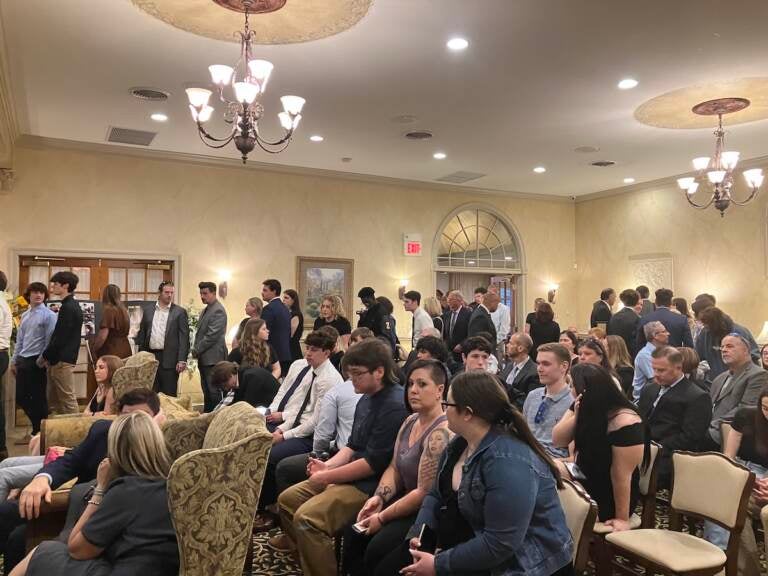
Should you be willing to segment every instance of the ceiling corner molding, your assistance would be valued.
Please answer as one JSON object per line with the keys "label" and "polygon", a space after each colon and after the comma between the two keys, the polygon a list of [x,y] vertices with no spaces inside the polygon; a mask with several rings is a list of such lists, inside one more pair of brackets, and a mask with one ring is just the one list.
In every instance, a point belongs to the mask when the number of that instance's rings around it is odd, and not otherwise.
{"label": "ceiling corner molding", "polygon": [[333,170],[250,161],[245,166],[236,158],[226,158],[152,149],[146,149],[99,143],[85,142],[23,134],[17,141],[17,147],[34,150],[67,150],[98,154],[104,154],[142,158],[149,160],[177,162],[189,165],[206,166],[248,171],[263,171],[276,173],[336,179],[382,185],[424,189],[467,194],[485,197],[491,196],[509,199],[520,199],[573,204],[571,197],[527,193],[494,189],[478,188],[416,180],[402,179],[383,176],[337,171]]}
{"label": "ceiling corner molding", "polygon": [[9,68],[7,58],[8,51],[6,41],[2,12],[0,9],[0,168],[13,170],[14,147],[19,136],[19,130],[15,107],[11,89]]}

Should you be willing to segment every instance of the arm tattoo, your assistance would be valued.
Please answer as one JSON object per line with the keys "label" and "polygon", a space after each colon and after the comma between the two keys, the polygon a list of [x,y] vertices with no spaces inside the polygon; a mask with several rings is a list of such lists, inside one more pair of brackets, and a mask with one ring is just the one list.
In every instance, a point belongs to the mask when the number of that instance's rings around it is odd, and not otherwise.
{"label": "arm tattoo", "polygon": [[439,427],[432,431],[427,440],[423,450],[419,465],[418,483],[418,487],[427,492],[431,489],[434,484],[440,458],[450,439],[449,431],[444,427]]}
{"label": "arm tattoo", "polygon": [[391,487],[387,485],[379,486],[375,493],[375,495],[380,497],[385,504],[391,499],[393,495],[393,491]]}

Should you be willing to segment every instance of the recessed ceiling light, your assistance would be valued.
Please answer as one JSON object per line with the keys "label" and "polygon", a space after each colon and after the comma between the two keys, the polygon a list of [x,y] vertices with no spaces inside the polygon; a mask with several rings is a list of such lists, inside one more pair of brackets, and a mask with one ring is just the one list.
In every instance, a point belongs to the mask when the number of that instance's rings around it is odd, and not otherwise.
{"label": "recessed ceiling light", "polygon": [[507,261],[511,261],[513,258],[510,256],[505,256],[505,260]]}
{"label": "recessed ceiling light", "polygon": [[441,160],[446,158],[448,156],[443,152],[437,152],[433,154],[433,158],[436,159]]}
{"label": "recessed ceiling light", "polygon": [[534,168],[533,171],[538,174],[541,174],[546,172],[546,168],[542,166],[538,166]]}
{"label": "recessed ceiling light", "polygon": [[447,48],[454,51],[459,51],[464,50],[468,47],[469,43],[465,38],[458,37],[454,37],[449,40],[446,44]]}
{"label": "recessed ceiling light", "polygon": [[322,142],[324,139],[324,137],[320,135],[312,135],[311,137],[310,135],[310,140],[314,142]]}
{"label": "recessed ceiling light", "polygon": [[166,114],[162,113],[152,113],[150,117],[153,121],[160,122],[165,122],[168,120],[168,116]]}
{"label": "recessed ceiling light", "polygon": [[625,78],[620,81],[617,85],[618,88],[622,90],[627,90],[635,88],[638,84],[638,81],[632,78]]}
{"label": "recessed ceiling light", "polygon": [[635,179],[631,177],[626,177],[628,178],[624,178],[623,181],[626,184],[631,184],[635,182]]}
{"label": "recessed ceiling light", "polygon": [[475,261],[468,261],[469,266],[470,265],[474,265],[475,263]]}

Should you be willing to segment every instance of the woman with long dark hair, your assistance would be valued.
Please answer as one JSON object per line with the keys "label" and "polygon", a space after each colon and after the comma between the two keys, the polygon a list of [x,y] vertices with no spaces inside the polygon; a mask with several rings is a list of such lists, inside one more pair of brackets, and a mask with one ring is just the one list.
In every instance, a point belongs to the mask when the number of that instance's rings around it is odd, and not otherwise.
{"label": "woman with long dark hair", "polygon": [[755,363],[759,363],[760,355],[758,346],[749,330],[733,321],[731,317],[715,306],[710,306],[702,311],[698,316],[703,326],[695,342],[695,348],[701,360],[706,361],[709,366],[709,372],[706,378],[711,382],[720,374],[728,369],[722,359],[720,348],[722,338],[731,333],[736,333],[745,339],[749,344],[750,353]]}
{"label": "woman with long dark hair", "polygon": [[300,306],[299,295],[295,290],[291,289],[283,290],[282,299],[283,302],[290,312],[290,345],[291,361],[295,361],[304,357],[301,347],[301,340],[303,333],[303,313]]}
{"label": "woman with long dark hair", "polygon": [[248,320],[243,332],[239,348],[233,349],[228,356],[229,361],[237,363],[243,369],[259,367],[269,371],[277,380],[280,376],[280,366],[277,354],[272,345],[268,343],[269,331],[264,320],[260,318]]}
{"label": "woman with long dark hair", "polygon": [[560,333],[558,343],[562,344],[571,353],[571,367],[577,364],[579,360],[577,352],[578,348],[578,339],[575,333],[570,330],[565,330]]}
{"label": "woman with long dark hair", "polygon": [[[442,455],[433,489],[425,498],[415,523],[409,532],[412,560],[402,570],[402,574],[423,576],[437,574],[525,574],[529,576],[543,576],[573,574],[571,559],[573,545],[556,489],[563,486],[557,466],[533,436],[522,414],[510,403],[507,393],[492,375],[478,371],[459,374],[451,383],[445,405],[449,429],[456,434]],[[419,535],[425,525],[436,537],[436,550],[420,550]]]}
{"label": "woman with long dark hair", "polygon": [[538,305],[530,326],[529,335],[533,341],[533,345],[529,353],[532,359],[536,361],[537,348],[542,344],[558,341],[560,336],[560,327],[558,323],[554,321],[554,312],[552,307],[548,302],[543,302]]}
{"label": "woman with long dark hair", "polygon": [[694,319],[689,310],[688,304],[685,298],[677,297],[672,299],[672,303],[671,310],[680,314],[686,318],[688,323],[689,328],[692,334],[696,330],[696,325]]}
{"label": "woman with long dark hair", "polygon": [[96,358],[106,355],[113,355],[124,359],[131,356],[132,352],[128,336],[130,328],[130,321],[127,309],[121,301],[121,296],[119,287],[113,284],[109,284],[102,290],[102,317],[99,329],[93,344],[93,350]]}
{"label": "woman with long dark hair", "polygon": [[598,518],[616,531],[629,529],[629,520],[639,495],[639,467],[647,462],[649,446],[645,438],[642,420],[632,403],[616,385],[610,373],[601,366],[580,362],[571,372],[575,400],[573,411],[567,413],[553,430],[553,444],[558,447],[567,447],[573,440],[576,466],[568,471],[574,479],[579,481],[598,505]]}

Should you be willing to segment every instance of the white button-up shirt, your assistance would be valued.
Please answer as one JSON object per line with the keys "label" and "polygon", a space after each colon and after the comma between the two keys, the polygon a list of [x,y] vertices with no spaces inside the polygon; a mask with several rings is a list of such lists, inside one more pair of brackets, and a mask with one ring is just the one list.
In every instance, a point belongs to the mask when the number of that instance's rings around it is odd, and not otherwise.
{"label": "white button-up shirt", "polygon": [[12,314],[9,305],[7,301],[5,292],[0,292],[0,350],[7,350],[10,346],[10,341],[13,325]]}
{"label": "white button-up shirt", "polygon": [[161,306],[157,301],[152,323],[152,327],[150,337],[150,350],[163,350],[170,308],[170,305],[166,307]]}

